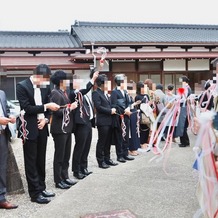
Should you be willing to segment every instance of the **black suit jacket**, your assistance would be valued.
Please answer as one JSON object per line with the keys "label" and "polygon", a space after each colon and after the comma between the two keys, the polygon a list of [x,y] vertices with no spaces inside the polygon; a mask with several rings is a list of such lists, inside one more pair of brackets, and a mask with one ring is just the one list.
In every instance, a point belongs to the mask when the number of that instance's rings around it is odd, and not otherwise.
{"label": "black suit jacket", "polygon": [[[69,124],[62,129],[63,115],[64,112],[66,112],[66,108],[60,108],[59,110],[55,111],[52,112],[52,121],[50,127],[50,132],[52,133],[59,134],[63,133],[63,130],[68,133],[71,133],[73,129],[73,115],[72,111],[70,112],[69,113],[69,120],[70,118]],[[51,92],[50,99],[51,102],[54,102],[59,105],[62,106],[70,103],[70,102],[69,98],[67,98],[62,90],[54,88]]]}
{"label": "black suit jacket", "polygon": [[[44,104],[48,103],[49,101],[50,89],[49,87],[45,88],[41,88],[42,104],[43,105],[37,105],[35,104],[34,95],[34,90],[33,85],[30,79],[29,78],[27,79],[22,81],[17,84],[16,89],[16,94],[19,101],[21,110],[25,111],[24,119],[25,119],[27,123],[26,128],[29,132],[27,136],[28,140],[35,140],[38,136],[38,130],[39,132],[37,121],[37,114],[42,113],[44,113],[45,117],[48,119],[50,118],[50,114],[48,110],[45,113],[44,108]],[[20,134],[19,128],[21,124],[21,120],[18,126],[18,137],[21,137],[21,132]],[[49,136],[48,127],[46,124],[44,128],[47,128],[47,133]]]}
{"label": "black suit jacket", "polygon": [[124,110],[128,107],[129,107],[131,103],[130,100],[127,95],[127,93],[124,89],[124,97],[121,91],[116,88],[111,92],[111,106],[114,108],[116,108],[117,113],[122,114],[124,114]]}
{"label": "black suit jacket", "polygon": [[[7,99],[4,91],[0,90],[0,101],[2,106],[3,112],[5,117],[9,117],[10,112],[9,108],[7,104]],[[11,133],[7,124],[5,129],[7,138],[8,139],[10,139],[11,135]]]}
{"label": "black suit jacket", "polygon": [[93,101],[96,112],[96,125],[98,126],[111,125],[112,123],[111,106],[110,99],[107,99],[103,91],[99,88],[96,89],[96,90],[92,92],[92,101]]}
{"label": "black suit jacket", "polygon": [[[128,107],[129,107],[131,103],[129,97],[128,98],[127,93],[124,89],[124,97],[121,91],[116,88],[111,92],[111,106],[112,108],[116,108],[117,115],[115,115],[111,116],[113,117],[112,126],[117,128],[121,128],[120,123],[120,117],[118,115],[122,115],[124,114],[124,110]],[[128,115],[127,117],[126,115],[126,119],[129,119]]]}
{"label": "black suit jacket", "polygon": [[[74,122],[77,124],[86,124],[90,121],[89,119],[90,117],[86,115],[85,111],[83,109],[83,118],[81,118],[80,113],[80,106],[81,106],[78,101],[78,107],[73,111],[74,117]],[[71,102],[72,103],[76,101],[76,97],[78,92],[77,90],[73,89],[71,89],[69,94],[69,98]],[[79,90],[79,92],[83,95],[87,94],[91,89],[93,86],[94,85],[90,82],[88,82],[85,89],[83,89]],[[83,103],[86,108],[88,108],[88,105],[85,99],[85,97],[83,97]]]}

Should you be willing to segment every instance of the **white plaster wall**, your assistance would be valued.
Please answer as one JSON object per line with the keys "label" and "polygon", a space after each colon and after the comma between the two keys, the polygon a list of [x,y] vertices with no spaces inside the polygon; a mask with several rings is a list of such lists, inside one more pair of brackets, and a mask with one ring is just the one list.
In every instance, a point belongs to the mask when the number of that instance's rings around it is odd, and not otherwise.
{"label": "white plaster wall", "polygon": [[115,49],[111,49],[112,52],[135,52],[135,49],[131,49],[130,47],[116,47]]}
{"label": "white plaster wall", "polygon": [[181,49],[181,47],[169,47],[165,49],[163,49],[164,53],[165,51],[170,52],[168,51],[177,52],[185,52],[185,49]]}
{"label": "white plaster wall", "polygon": [[165,60],[163,64],[163,70],[166,71],[184,71],[185,69],[185,60]]}
{"label": "white plaster wall", "polygon": [[209,60],[204,59],[200,60],[196,59],[191,59],[193,60],[188,61],[188,69],[189,71],[196,70],[209,70]]}
{"label": "white plaster wall", "polygon": [[139,49],[138,48],[138,52],[159,52],[162,50],[160,49],[159,49],[154,46],[153,47],[151,46],[147,47],[143,47]]}

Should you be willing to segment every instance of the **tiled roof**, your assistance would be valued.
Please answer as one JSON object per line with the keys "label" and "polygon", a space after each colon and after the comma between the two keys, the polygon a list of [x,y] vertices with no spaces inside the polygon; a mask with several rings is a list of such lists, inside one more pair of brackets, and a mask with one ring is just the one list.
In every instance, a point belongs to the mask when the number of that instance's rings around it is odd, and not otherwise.
{"label": "tiled roof", "polygon": [[50,48],[71,49],[79,48],[83,47],[74,39],[70,33],[66,31],[62,32],[63,31],[57,32],[20,32],[4,31],[0,31],[0,49],[3,48],[24,49],[35,49],[37,48],[42,49],[40,48],[46,49]]}
{"label": "tiled roof", "polygon": [[92,43],[99,44],[119,44],[121,45],[127,43],[131,44],[135,44],[134,43],[143,45],[144,44],[155,43],[159,44],[160,43],[165,44],[163,43],[193,44],[197,44],[201,43],[208,44],[218,44],[218,25],[196,25],[174,24],[154,24],[132,23],[111,23],[89,22],[85,22],[75,21],[75,23],[72,27],[71,31],[73,35],[78,37],[82,41],[83,45]]}

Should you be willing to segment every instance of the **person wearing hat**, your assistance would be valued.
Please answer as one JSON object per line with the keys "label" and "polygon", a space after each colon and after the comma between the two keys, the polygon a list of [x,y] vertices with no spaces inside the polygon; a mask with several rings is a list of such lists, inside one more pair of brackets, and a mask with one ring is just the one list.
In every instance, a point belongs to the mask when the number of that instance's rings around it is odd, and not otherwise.
{"label": "person wearing hat", "polygon": [[21,108],[22,116],[22,120],[19,121],[18,130],[18,137],[22,138],[23,146],[24,158],[24,162],[26,178],[28,186],[28,190],[31,201],[41,204],[45,204],[50,202],[49,196],[50,198],[56,195],[51,192],[46,191],[46,186],[45,179],[46,175],[45,171],[46,159],[46,151],[47,141],[49,133],[48,128],[48,124],[50,115],[50,111],[55,111],[59,109],[59,105],[49,102],[50,88],[48,87],[50,79],[51,71],[49,67],[45,64],[39,64],[35,69],[32,76],[18,83],[16,87],[16,94]]}

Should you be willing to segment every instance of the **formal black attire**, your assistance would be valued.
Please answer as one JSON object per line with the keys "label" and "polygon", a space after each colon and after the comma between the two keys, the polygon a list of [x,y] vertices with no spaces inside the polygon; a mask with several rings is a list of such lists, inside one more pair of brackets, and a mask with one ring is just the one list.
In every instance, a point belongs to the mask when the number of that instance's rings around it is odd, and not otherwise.
{"label": "formal black attire", "polygon": [[[6,177],[7,167],[8,149],[8,144],[11,134],[7,124],[4,128],[1,124],[0,127],[0,202],[4,202],[6,199],[5,200],[6,190]],[[10,112],[9,108],[7,106],[6,96],[4,91],[0,90],[0,107],[2,107],[3,116],[6,117],[8,117]]]}
{"label": "formal black attire", "polygon": [[[148,143],[149,136],[150,130],[150,128],[145,124],[140,124],[140,143],[141,145],[145,143]],[[142,104],[143,103],[148,103],[149,101],[149,96],[146,94],[137,94],[135,97],[135,101],[136,101],[140,100]],[[140,109],[140,104],[136,106],[138,110],[139,109]]]}
{"label": "formal black attire", "polygon": [[[176,129],[176,131],[179,131],[179,128],[182,127],[182,132],[183,132],[180,136],[180,146],[182,147],[191,145],[190,144],[190,142],[189,137],[187,131],[189,123],[188,124],[187,106],[187,102],[181,102],[180,107],[180,113],[179,118],[178,125]],[[187,90],[186,97],[188,97],[192,92],[192,91],[189,85],[188,85],[184,88]]]}
{"label": "formal black attire", "polygon": [[[69,167],[69,162],[71,154],[72,131],[73,129],[73,114],[67,106],[67,104],[70,104],[70,101],[68,97],[65,93],[65,92],[58,88],[54,88],[51,93],[50,97],[50,101],[55,103],[61,106],[66,106],[66,107],[62,107],[58,110],[52,112],[52,119],[50,127],[50,131],[52,135],[54,142],[55,150],[54,155],[53,166],[54,178],[54,182],[57,184],[68,179],[69,179],[68,171]],[[65,126],[64,119],[62,118],[66,118],[66,125]]]}
{"label": "formal black attire", "polygon": [[[116,146],[116,150],[117,158],[126,157],[128,156],[129,146],[129,128],[130,122],[129,117],[128,115],[124,115],[124,111],[128,106],[129,108],[131,101],[130,103],[129,98],[126,91],[124,89],[124,96],[121,91],[122,90],[117,89],[117,86],[111,93],[111,107],[116,109],[117,114],[112,116],[113,118],[112,126],[113,130],[113,142]],[[121,123],[122,121],[121,116],[125,117],[124,118],[125,128],[125,137],[123,134]]]}
{"label": "formal black attire", "polygon": [[[84,95],[88,93],[94,85],[90,82],[88,82],[85,89],[77,90],[73,90],[75,89],[70,90],[69,96],[71,103],[77,101],[79,102],[78,103],[78,107],[73,111],[74,117],[74,130],[73,130],[75,138],[75,144],[73,152],[72,165],[72,171],[77,174],[83,172],[88,166],[88,156],[90,149],[92,137],[92,128],[94,125],[94,118],[90,120],[91,109],[94,115],[94,112],[90,101],[88,104],[87,100]],[[84,97],[80,98],[82,102],[78,101],[78,100],[79,96],[79,93]],[[80,113],[81,111],[82,109],[82,114]]]}
{"label": "formal black attire", "polygon": [[110,159],[111,138],[112,136],[112,121],[111,108],[111,104],[109,96],[105,94],[104,93],[100,88],[97,88],[96,90],[92,92],[92,98],[96,112],[96,124],[98,131],[98,139],[96,147],[96,158],[99,165],[102,165],[103,162],[107,163]]}
{"label": "formal black attire", "polygon": [[[131,110],[130,121],[130,131],[129,146],[129,150],[132,151],[136,151],[139,147],[140,149],[140,111],[135,107],[131,106],[130,112]],[[130,99],[132,105],[134,102],[132,97],[130,96],[129,95]]]}
{"label": "formal black attire", "polygon": [[[41,91],[42,105],[36,105],[34,97],[34,89],[33,84],[29,78],[22,81],[17,84],[17,89],[16,93],[20,104],[21,110],[24,110],[25,112],[24,118],[26,122],[26,126],[27,134],[26,139],[23,139],[23,144],[24,160],[25,170],[28,187],[28,191],[31,198],[37,198],[42,191],[46,189],[45,177],[46,173],[45,174],[46,153],[47,139],[49,135],[48,127],[47,123],[42,130],[38,129],[38,121],[37,114],[44,114],[45,118],[49,119],[50,115],[49,110],[45,111],[44,104],[49,103],[50,87],[44,88],[40,88]],[[21,124],[20,120],[18,127],[18,137],[22,137],[22,133],[20,128]]]}

